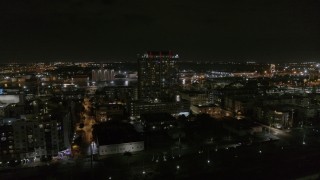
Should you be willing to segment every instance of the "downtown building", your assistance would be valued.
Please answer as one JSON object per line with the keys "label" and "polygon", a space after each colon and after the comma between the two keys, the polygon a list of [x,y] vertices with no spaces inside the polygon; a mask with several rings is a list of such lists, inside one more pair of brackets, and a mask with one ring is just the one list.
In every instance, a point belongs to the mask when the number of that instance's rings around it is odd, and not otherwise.
{"label": "downtown building", "polygon": [[149,51],[143,54],[138,54],[138,96],[140,100],[144,100],[165,99],[169,97],[172,92],[173,88],[178,82],[178,73],[176,63],[179,57],[177,54],[174,54],[170,51]]}
{"label": "downtown building", "polygon": [[65,150],[70,147],[70,133],[71,129],[70,118],[70,113],[68,113],[63,115],[56,119],[51,119],[49,114],[47,119],[45,116],[33,116],[29,117],[21,116],[21,118],[6,118],[0,119],[0,160],[19,159],[33,159],[33,160],[50,157],[58,156],[59,152]]}
{"label": "downtown building", "polygon": [[178,78],[177,61],[180,57],[178,55],[173,53],[170,51],[149,51],[143,54],[138,54],[138,100],[134,100],[127,103],[127,111],[131,118],[138,118],[141,114],[150,113],[157,113],[162,112],[176,115],[182,112],[189,111],[189,103],[181,99],[180,95],[178,91]]}
{"label": "downtown building", "polygon": [[92,81],[95,82],[110,81],[114,80],[114,78],[115,74],[113,69],[107,69],[99,68],[101,69],[96,69],[92,70]]}
{"label": "downtown building", "polygon": [[134,118],[139,117],[143,114],[156,113],[162,112],[163,113],[168,113],[176,116],[177,115],[186,114],[184,115],[189,115],[190,107],[190,101],[184,100],[180,100],[178,101],[159,101],[155,102],[137,101],[133,101],[127,104],[127,106],[128,112],[130,117],[134,119]]}

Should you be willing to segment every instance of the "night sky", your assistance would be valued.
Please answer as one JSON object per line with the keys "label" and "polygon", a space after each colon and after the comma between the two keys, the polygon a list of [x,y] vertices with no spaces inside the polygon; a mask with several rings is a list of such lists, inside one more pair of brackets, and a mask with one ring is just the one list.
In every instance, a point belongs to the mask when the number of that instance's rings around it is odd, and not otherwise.
{"label": "night sky", "polygon": [[22,62],[68,60],[88,60],[97,61],[130,60],[135,61],[137,53],[149,50],[171,50],[180,54],[181,60],[218,60],[287,61],[320,60],[320,0],[185,0],[55,0],[51,2],[43,0],[2,0],[0,4],[0,62]]}

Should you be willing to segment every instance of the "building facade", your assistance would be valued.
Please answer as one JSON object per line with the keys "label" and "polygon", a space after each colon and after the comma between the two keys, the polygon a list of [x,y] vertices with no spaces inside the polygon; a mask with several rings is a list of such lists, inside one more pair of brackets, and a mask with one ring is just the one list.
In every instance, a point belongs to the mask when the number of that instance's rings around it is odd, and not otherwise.
{"label": "building facade", "polygon": [[185,112],[189,112],[190,110],[190,103],[189,101],[181,100],[183,101],[175,102],[149,102],[133,101],[128,104],[127,107],[130,117],[139,117],[141,114],[150,113],[160,112],[167,113],[175,115]]}
{"label": "building facade", "polygon": [[114,80],[114,76],[115,74],[113,69],[95,69],[93,70],[92,71],[92,80],[93,82],[110,81]]}
{"label": "building facade", "polygon": [[32,119],[23,119],[7,118],[0,120],[0,154],[2,158],[14,158],[18,159],[27,158],[33,159],[34,158],[41,158],[45,156],[57,156],[59,151],[64,150],[70,147],[70,133],[71,127],[70,123],[69,114],[66,114],[62,120],[53,120],[43,121],[38,118]]}
{"label": "building facade", "polygon": [[170,88],[178,82],[176,63],[179,57],[177,54],[174,54],[170,51],[150,51],[143,54],[138,54],[138,93],[139,99],[151,99],[167,97],[168,94],[170,94]]}
{"label": "building facade", "polygon": [[117,144],[104,145],[100,146],[99,147],[98,153],[100,156],[105,155],[115,154],[119,154],[127,152],[136,152],[143,151],[144,149],[144,141],[141,141],[137,142],[133,142]]}

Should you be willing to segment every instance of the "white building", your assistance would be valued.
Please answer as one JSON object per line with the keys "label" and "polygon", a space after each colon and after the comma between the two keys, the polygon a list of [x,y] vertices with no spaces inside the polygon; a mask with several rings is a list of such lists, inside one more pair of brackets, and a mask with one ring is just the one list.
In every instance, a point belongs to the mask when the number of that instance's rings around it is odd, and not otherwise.
{"label": "white building", "polygon": [[96,70],[92,70],[92,80],[93,82],[106,81],[110,81],[114,80],[114,76],[115,74],[113,69],[94,69]]}
{"label": "white building", "polygon": [[136,152],[143,151],[144,149],[144,141],[140,141],[138,142],[131,142],[127,143],[115,144],[105,145],[99,146],[99,152],[98,150],[99,155],[106,155],[115,154],[119,154],[127,152]]}

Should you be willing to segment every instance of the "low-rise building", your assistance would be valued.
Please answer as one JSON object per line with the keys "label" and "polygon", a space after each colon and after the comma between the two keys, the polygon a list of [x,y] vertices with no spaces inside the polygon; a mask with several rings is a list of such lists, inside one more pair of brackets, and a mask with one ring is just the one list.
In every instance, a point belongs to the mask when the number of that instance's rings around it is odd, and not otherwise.
{"label": "low-rise building", "polygon": [[190,102],[185,100],[182,100],[178,102],[151,102],[139,101],[135,101],[128,103],[128,111],[130,116],[133,117],[138,117],[142,114],[150,113],[161,112],[172,114],[178,114],[184,112],[189,112],[190,110]]}
{"label": "low-rise building", "polygon": [[215,105],[192,105],[191,108],[191,112],[194,114],[201,114],[203,113],[208,114],[212,117],[216,117],[219,118],[225,116],[233,116],[234,113],[233,112],[222,109],[222,108]]}
{"label": "low-rise building", "polygon": [[184,91],[180,93],[181,95],[181,99],[186,99],[184,100],[190,101],[190,105],[205,105],[209,104],[208,92],[207,94],[207,92],[197,91]]}
{"label": "low-rise building", "polygon": [[121,104],[105,104],[107,105],[103,105],[96,108],[95,113],[96,117],[96,121],[101,122],[103,122],[111,119],[115,117],[123,117],[125,112],[124,106]]}
{"label": "low-rise building", "polygon": [[98,154],[101,156],[105,155],[118,154],[122,154],[128,152],[136,152],[143,151],[144,149],[144,141],[140,141],[138,142],[133,142],[117,144],[104,145],[100,145]]}
{"label": "low-rise building", "polygon": [[134,126],[128,123],[123,122],[119,121],[107,121],[99,124],[95,124],[93,128],[93,139],[97,147],[98,151],[97,151],[99,156],[114,154],[124,153],[128,152],[132,153],[133,152],[144,151],[144,142],[140,134],[135,130]]}

